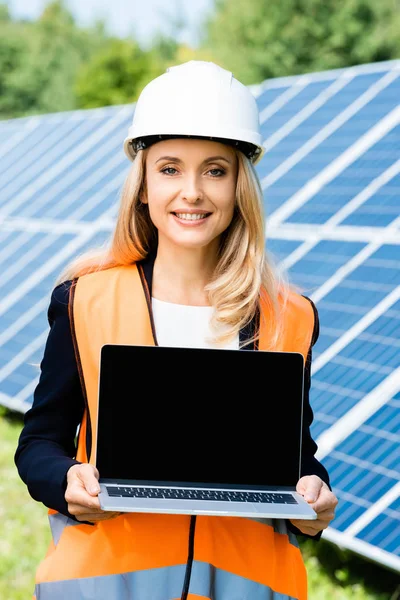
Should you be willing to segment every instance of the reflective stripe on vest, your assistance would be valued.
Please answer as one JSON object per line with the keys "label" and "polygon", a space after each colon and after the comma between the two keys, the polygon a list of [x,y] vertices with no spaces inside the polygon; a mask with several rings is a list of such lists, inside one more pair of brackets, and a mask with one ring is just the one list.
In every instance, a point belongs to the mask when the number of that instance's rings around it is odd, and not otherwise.
{"label": "reflective stripe on vest", "polygon": [[[112,599],[125,600],[174,600],[181,597],[182,582],[185,576],[185,565],[180,565],[154,570],[59,582],[44,583],[36,587],[36,600],[50,600],[83,598],[92,600],[108,600]],[[213,567],[204,563],[194,562],[192,568],[190,590],[187,600],[205,600],[211,598],[221,600],[231,600],[235,598],[254,600],[296,600],[291,596],[275,592],[269,588],[258,583],[245,580],[233,574]]]}
{"label": "reflective stripe on vest", "polygon": [[[186,571],[190,517],[186,515],[169,515],[128,513],[111,520],[100,522],[93,526],[78,523],[49,510],[53,539],[46,557],[39,566],[36,577],[36,599],[41,600],[68,598],[76,600],[102,599],[113,600],[169,600],[180,598]],[[305,567],[295,536],[288,531],[285,520],[277,520],[198,516],[196,524],[193,562],[188,599],[230,600],[234,597],[256,600],[305,600],[307,596],[307,583]],[[151,303],[136,266],[127,267],[118,267],[81,277],[77,282],[70,312],[70,316],[87,404],[79,435],[77,459],[95,464],[95,447],[97,415],[97,395],[100,349],[105,343],[154,345],[149,307]],[[274,349],[301,352],[306,360],[311,341],[314,323],[314,314],[310,303],[298,294],[291,293],[285,307],[282,335]],[[262,306],[263,314],[259,346],[261,350],[268,347],[268,310],[266,306]]]}

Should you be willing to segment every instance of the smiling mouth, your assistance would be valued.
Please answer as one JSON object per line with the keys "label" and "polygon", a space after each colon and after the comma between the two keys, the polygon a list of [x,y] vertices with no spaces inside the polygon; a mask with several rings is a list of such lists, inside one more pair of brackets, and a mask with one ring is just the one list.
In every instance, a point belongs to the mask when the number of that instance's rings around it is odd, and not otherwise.
{"label": "smiling mouth", "polygon": [[174,212],[171,214],[173,214],[178,218],[184,220],[192,221],[196,220],[200,220],[204,219],[210,215],[212,213],[200,213],[202,214],[196,213],[178,213]]}

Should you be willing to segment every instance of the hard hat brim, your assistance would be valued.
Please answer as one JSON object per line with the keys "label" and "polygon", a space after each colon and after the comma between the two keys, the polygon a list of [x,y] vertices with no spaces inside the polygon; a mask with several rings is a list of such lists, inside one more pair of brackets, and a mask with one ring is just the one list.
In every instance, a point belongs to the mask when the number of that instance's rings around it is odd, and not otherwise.
{"label": "hard hat brim", "polygon": [[257,164],[261,159],[265,151],[264,147],[244,141],[224,138],[213,136],[192,135],[182,134],[161,134],[156,135],[144,136],[137,138],[133,138],[129,136],[125,138],[123,147],[126,155],[132,162],[139,151],[149,147],[158,142],[168,139],[181,139],[185,138],[190,139],[203,139],[226,144],[239,150],[251,161],[253,165]]}

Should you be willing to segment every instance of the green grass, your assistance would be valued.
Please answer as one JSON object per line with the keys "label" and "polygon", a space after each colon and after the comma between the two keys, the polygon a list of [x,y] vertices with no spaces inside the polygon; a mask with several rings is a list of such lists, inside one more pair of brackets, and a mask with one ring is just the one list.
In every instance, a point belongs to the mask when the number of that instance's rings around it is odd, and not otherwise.
{"label": "green grass", "polygon": [[[2,409],[0,418],[0,600],[30,600],[34,587],[34,575],[36,568],[46,551],[50,537],[47,516],[47,509],[41,504],[34,501],[29,495],[16,470],[13,458],[22,424],[21,415],[11,413]],[[317,543],[308,540],[300,542],[308,573],[309,585],[309,600],[400,600],[400,579],[399,575],[345,551],[339,549],[323,540]]]}
{"label": "green grass", "polygon": [[31,598],[34,587],[34,575],[35,567],[44,555],[46,551],[50,536],[48,527],[47,510],[43,505],[34,501],[29,495],[25,486],[18,475],[13,458],[22,424],[19,417],[8,414],[0,418],[0,438],[1,442],[0,453],[0,599],[5,600],[27,600]]}

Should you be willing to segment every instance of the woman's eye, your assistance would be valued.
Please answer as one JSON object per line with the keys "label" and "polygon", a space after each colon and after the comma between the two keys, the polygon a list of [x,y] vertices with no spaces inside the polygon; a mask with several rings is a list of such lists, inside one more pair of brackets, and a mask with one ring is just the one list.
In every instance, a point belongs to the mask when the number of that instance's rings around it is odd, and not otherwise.
{"label": "woman's eye", "polygon": [[161,170],[162,173],[165,173],[169,175],[173,174],[175,173],[167,173],[167,171],[171,171],[176,172],[176,169],[172,167],[167,167]]}
{"label": "woman's eye", "polygon": [[217,177],[221,176],[226,173],[225,172],[223,169],[216,168],[209,170],[209,173],[211,173],[213,177]]}
{"label": "woman's eye", "polygon": [[[220,177],[225,174],[224,170],[219,168],[209,169],[208,173],[210,173],[212,177]],[[178,172],[175,168],[171,167],[166,167],[161,170],[162,173],[164,173],[168,175],[173,175]]]}

